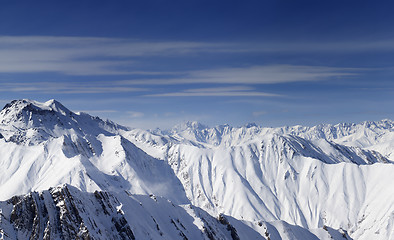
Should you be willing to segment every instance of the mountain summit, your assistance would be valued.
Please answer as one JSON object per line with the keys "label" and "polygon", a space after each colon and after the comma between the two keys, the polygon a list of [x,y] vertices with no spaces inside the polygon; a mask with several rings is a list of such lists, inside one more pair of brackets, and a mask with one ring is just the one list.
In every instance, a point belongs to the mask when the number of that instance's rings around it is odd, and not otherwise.
{"label": "mountain summit", "polygon": [[10,103],[6,104],[0,113],[0,132],[6,140],[20,144],[35,145],[47,140],[65,135],[77,135],[82,136],[91,135],[96,136],[99,134],[106,134],[104,135],[114,134],[120,129],[127,130],[127,128],[116,124],[110,121],[105,121],[97,117],[93,117],[84,113],[75,113],[66,108],[59,102],[53,99],[43,103],[31,100],[24,99],[22,100],[15,100]]}

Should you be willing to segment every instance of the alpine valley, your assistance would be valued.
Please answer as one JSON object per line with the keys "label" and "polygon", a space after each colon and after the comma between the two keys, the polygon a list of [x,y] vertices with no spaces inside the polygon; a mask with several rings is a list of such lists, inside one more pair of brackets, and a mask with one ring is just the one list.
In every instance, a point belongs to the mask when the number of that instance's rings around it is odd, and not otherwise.
{"label": "alpine valley", "polygon": [[210,128],[196,122],[188,122],[167,130],[158,129],[149,131],[129,128],[83,113],[74,113],[55,100],[42,103],[26,99],[9,102],[0,112],[0,239],[228,239],[394,239],[394,189],[393,185],[394,162],[394,121],[388,120],[355,124],[320,125],[312,127],[299,126],[275,128],[268,128],[250,124],[240,127],[225,125]]}

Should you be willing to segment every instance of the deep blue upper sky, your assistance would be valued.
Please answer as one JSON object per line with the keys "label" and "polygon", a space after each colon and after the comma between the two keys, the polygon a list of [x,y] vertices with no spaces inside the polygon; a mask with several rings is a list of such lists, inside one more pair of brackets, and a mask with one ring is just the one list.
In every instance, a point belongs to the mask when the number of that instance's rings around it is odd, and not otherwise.
{"label": "deep blue upper sky", "polygon": [[53,1],[2,1],[0,9],[0,87],[2,105],[13,99],[27,98],[43,101],[55,98],[74,111],[84,111],[134,127],[149,128],[161,127],[165,128],[186,120],[196,120],[211,125],[228,123],[237,126],[252,122],[265,126],[350,122],[394,118],[394,13],[394,4],[389,1],[166,1]]}

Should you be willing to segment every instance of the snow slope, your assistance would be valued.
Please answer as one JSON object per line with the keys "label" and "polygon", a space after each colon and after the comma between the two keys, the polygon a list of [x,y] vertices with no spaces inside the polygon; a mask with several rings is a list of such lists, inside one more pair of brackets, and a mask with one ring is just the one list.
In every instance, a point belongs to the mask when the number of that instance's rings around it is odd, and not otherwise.
{"label": "snow slope", "polygon": [[[32,193],[35,197],[48,194],[55,198],[50,188],[66,183],[78,189],[70,188],[77,201],[92,201],[92,192],[102,191],[121,199],[121,204],[135,212],[134,205],[127,200],[138,194],[161,196],[172,201],[175,206],[189,204],[194,210],[182,207],[188,216],[185,221],[191,221],[191,239],[199,239],[201,234],[209,237],[209,227],[201,227],[201,216],[214,216],[212,222],[218,221],[228,229],[236,228],[240,239],[265,238],[280,239],[339,239],[344,237],[356,239],[394,239],[394,192],[390,185],[394,165],[392,161],[394,123],[388,120],[355,124],[321,125],[313,127],[299,127],[265,128],[252,124],[237,128],[226,125],[210,128],[196,122],[188,122],[167,131],[158,130],[150,131],[131,129],[82,113],[73,113],[55,100],[42,103],[29,100],[17,100],[6,105],[0,113],[0,200],[4,201],[16,195],[26,194],[32,191],[45,191],[41,193]],[[110,235],[94,235],[95,225],[84,219],[85,228],[96,239],[116,238]],[[8,201],[0,204],[3,212],[8,211],[9,217],[16,203]],[[171,215],[171,211],[164,204],[161,209],[152,208],[152,212],[161,211],[166,215]],[[166,234],[169,239],[177,239],[180,231]],[[229,239],[228,233],[219,229],[214,231],[223,234],[223,239]],[[145,228],[145,234],[152,231],[151,220]],[[17,230],[12,234],[32,234]],[[7,228],[12,229],[16,223],[10,223]],[[109,229],[111,225],[102,225],[102,229]],[[98,210],[94,203],[90,208]],[[125,215],[125,220],[134,219]]]}
{"label": "snow slope", "polygon": [[108,121],[104,121],[86,114],[75,114],[54,100],[43,103],[27,100],[19,100],[7,105],[0,113],[0,133],[4,136],[0,140],[0,164],[2,171],[0,178],[0,199],[5,200],[15,195],[27,193],[31,191],[42,190],[65,183],[75,186],[84,191],[107,190],[120,191],[125,190],[139,194],[154,194],[166,197],[177,203],[188,203],[182,185],[167,164],[148,155],[126,139],[115,133],[120,129],[127,129]]}
{"label": "snow slope", "polygon": [[[123,135],[145,151],[168,162],[183,184],[187,195],[193,204],[215,214],[222,212],[238,219],[253,221],[260,219],[267,221],[281,220],[307,228],[315,228],[327,226],[337,229],[346,229],[354,239],[387,239],[394,238],[392,224],[394,213],[394,192],[389,184],[394,167],[391,161],[378,152],[355,143],[361,141],[360,137],[351,145],[349,140],[347,146],[338,143],[345,137],[362,135],[360,131],[369,132],[368,126],[382,125],[378,123],[367,125],[354,125],[345,131],[343,125],[311,128],[296,126],[292,128],[263,128],[252,125],[236,128],[224,125],[213,128],[205,128],[196,123],[188,123],[171,131],[156,131],[149,136],[147,132],[139,130],[132,130]],[[391,135],[391,129],[382,129],[383,133]],[[375,135],[365,135],[375,139]],[[367,139],[362,142],[374,142]],[[163,136],[157,134],[168,134]]]}
{"label": "snow slope", "polygon": [[[221,215],[216,219],[202,210],[191,205],[178,206],[163,198],[152,195],[132,195],[128,192],[112,193],[96,191],[92,193],[82,192],[71,186],[65,185],[40,192],[33,192],[23,196],[16,196],[5,202],[0,202],[0,239],[118,239],[208,239],[212,240],[227,239],[262,239],[261,235],[245,223],[227,216]],[[339,231],[324,229],[317,229],[310,231],[281,222],[267,223],[261,222],[258,228],[264,231],[264,235],[273,239],[310,239],[344,239]]]}

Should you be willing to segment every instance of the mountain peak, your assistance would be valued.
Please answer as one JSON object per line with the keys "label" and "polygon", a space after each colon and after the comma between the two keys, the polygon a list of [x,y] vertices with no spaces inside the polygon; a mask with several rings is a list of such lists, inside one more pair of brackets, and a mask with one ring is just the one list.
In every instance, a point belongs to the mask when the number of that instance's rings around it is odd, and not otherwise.
{"label": "mountain peak", "polygon": [[104,121],[97,117],[93,117],[87,114],[79,115],[74,113],[65,107],[59,102],[53,99],[43,103],[27,99],[15,100],[7,104],[0,112],[0,131],[6,140],[26,144],[35,144],[46,140],[51,137],[58,137],[67,134],[78,134],[84,137],[86,134],[95,135],[102,133],[107,134],[116,132],[120,128],[125,128],[109,121]]}
{"label": "mountain peak", "polygon": [[33,127],[37,125],[41,125],[43,119],[48,117],[49,115],[54,116],[58,115],[59,113],[64,116],[69,115],[70,117],[73,113],[65,107],[59,102],[53,99],[43,103],[32,100],[26,99],[22,99],[20,100],[14,100],[4,106],[0,113],[0,120],[1,124],[14,124],[18,123],[18,127],[22,127],[25,125],[29,127]]}
{"label": "mountain peak", "polygon": [[258,127],[258,125],[257,124],[253,122],[254,123],[249,123],[244,126],[247,128]]}
{"label": "mountain peak", "polygon": [[44,103],[28,99],[21,99],[19,100],[14,100],[9,103],[7,103],[1,111],[2,115],[4,115],[13,112],[19,112],[24,110],[27,111],[39,112],[40,111],[53,111],[60,112],[64,115],[65,113],[69,113],[72,112],[65,107],[59,102],[54,99],[52,99]]}
{"label": "mountain peak", "polygon": [[172,130],[174,132],[181,132],[189,129],[194,130],[201,130],[206,129],[209,127],[207,126],[202,124],[196,121],[186,121],[186,122],[179,124],[173,127]]}
{"label": "mountain peak", "polygon": [[61,103],[54,99],[52,99],[48,100],[48,101],[44,103],[44,105],[54,110],[63,109],[68,109],[64,107]]}

